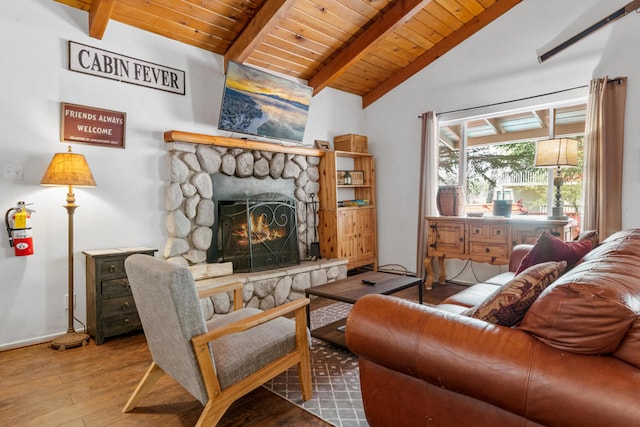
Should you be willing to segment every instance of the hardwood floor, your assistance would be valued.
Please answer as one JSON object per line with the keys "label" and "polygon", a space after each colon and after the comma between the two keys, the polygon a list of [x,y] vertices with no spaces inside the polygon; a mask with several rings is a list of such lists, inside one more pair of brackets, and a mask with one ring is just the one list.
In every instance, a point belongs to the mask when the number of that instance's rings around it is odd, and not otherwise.
{"label": "hardwood floor", "polygon": [[[130,413],[122,414],[122,408],[150,363],[151,358],[143,333],[106,340],[104,345],[97,346],[92,342],[88,346],[62,351],[50,349],[46,343],[0,353],[0,426],[105,426],[109,425],[146,426],[191,426],[195,424],[203,409],[202,405],[167,375],[159,380],[150,394],[144,398],[139,407]],[[260,387],[232,405],[218,425],[223,426],[288,426],[299,425],[325,427],[329,424],[264,388]]]}
{"label": "hardwood floor", "polygon": [[[0,352],[0,426],[105,426],[110,425],[145,426],[193,426],[202,411],[202,405],[168,376],[164,376],[133,412],[124,415],[122,408],[150,363],[151,357],[142,333],[107,340],[102,346],[96,346],[92,341],[90,345],[64,351],[53,350],[44,344]],[[227,411],[219,426],[324,426],[328,424],[297,406],[261,387],[237,402]],[[465,287],[458,285],[434,285],[433,290],[424,292],[424,301],[434,304]],[[418,298],[417,287],[398,292],[396,296],[414,300]],[[312,302],[312,310],[326,305],[327,300],[320,299]]]}

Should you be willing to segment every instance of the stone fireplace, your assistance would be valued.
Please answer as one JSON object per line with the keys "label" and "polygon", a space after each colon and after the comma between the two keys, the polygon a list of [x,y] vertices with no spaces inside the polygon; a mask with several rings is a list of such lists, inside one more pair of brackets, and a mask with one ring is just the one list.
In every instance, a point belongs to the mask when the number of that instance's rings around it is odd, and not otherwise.
{"label": "stone fireplace", "polygon": [[[172,143],[169,148],[170,163],[169,174],[169,184],[166,191],[167,225],[169,236],[164,249],[164,257],[180,264],[187,265],[203,263],[207,261],[207,253],[211,246],[217,214],[213,197],[214,193],[230,194],[246,192],[239,186],[231,189],[232,181],[227,179],[216,180],[215,176],[220,175],[245,180],[254,185],[268,178],[274,181],[287,180],[292,183],[299,258],[308,259],[307,245],[309,236],[313,236],[314,213],[310,206],[311,194],[317,194],[319,187],[319,157],[243,149],[178,143]],[[223,188],[214,190],[214,180]]]}
{"label": "stone fireplace", "polygon": [[[218,201],[233,202],[235,210],[239,202],[248,207],[262,206],[263,210],[255,218],[274,223],[269,213],[272,208],[263,205],[273,193],[277,193],[276,199],[289,198],[293,214],[286,217],[293,223],[294,238],[289,237],[287,244],[295,241],[293,248],[296,261],[291,263],[281,260],[273,263],[279,269],[248,273],[239,273],[221,281],[244,281],[243,299],[246,305],[266,309],[304,296],[304,288],[346,277],[346,260],[309,260],[308,246],[317,234],[315,229],[318,219],[311,206],[312,196],[319,192],[319,170],[320,154],[314,149],[293,149],[288,152],[272,151],[270,144],[252,143],[242,140],[235,140],[240,145],[260,148],[240,148],[232,146],[174,141],[171,136],[178,131],[170,131],[165,134],[169,158],[169,180],[165,197],[168,236],[163,253],[164,258],[172,262],[192,268],[221,261],[219,244],[223,239],[219,227],[225,214],[217,211]],[[231,293],[211,299],[210,313],[226,313],[231,305]],[[180,133],[188,142],[193,135],[199,139],[206,136]],[[288,147],[273,145],[283,151]],[[279,252],[270,247],[266,252]],[[262,262],[272,264],[271,259]],[[232,138],[221,138],[226,142]]]}

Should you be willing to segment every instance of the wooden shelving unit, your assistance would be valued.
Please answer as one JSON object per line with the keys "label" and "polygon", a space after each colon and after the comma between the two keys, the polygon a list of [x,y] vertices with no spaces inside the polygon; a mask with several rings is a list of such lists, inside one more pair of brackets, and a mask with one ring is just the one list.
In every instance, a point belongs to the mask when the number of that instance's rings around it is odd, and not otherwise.
{"label": "wooden shelving unit", "polygon": [[[373,154],[341,151],[330,151],[325,153],[320,162],[319,223],[318,231],[321,257],[348,259],[347,267],[351,269],[367,265],[373,265],[374,270],[377,270],[377,248],[375,182],[375,168]],[[337,171],[342,169],[363,171],[364,178],[362,184],[348,185],[338,185]],[[361,206],[338,206],[346,199],[363,201]],[[345,168],[338,165],[340,159],[349,159],[354,165]]]}

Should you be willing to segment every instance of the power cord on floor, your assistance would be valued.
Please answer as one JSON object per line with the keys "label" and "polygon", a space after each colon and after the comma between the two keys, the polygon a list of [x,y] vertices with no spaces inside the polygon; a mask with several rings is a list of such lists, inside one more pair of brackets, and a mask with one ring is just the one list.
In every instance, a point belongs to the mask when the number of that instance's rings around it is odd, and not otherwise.
{"label": "power cord on floor", "polygon": [[[445,278],[445,281],[453,281],[457,278],[464,272],[471,261],[469,260],[467,260],[463,266],[457,274],[450,278]],[[474,276],[475,278],[475,273]]]}
{"label": "power cord on floor", "polygon": [[[386,264],[378,266],[378,272],[408,276],[412,276],[416,277],[416,273],[410,271],[404,266],[400,264]],[[368,272],[373,271],[373,267],[371,265],[367,265],[351,270],[353,274],[357,274],[361,272]]]}
{"label": "power cord on floor", "polygon": [[[474,264],[471,260],[467,260],[463,266],[454,276],[449,278],[445,278],[445,281],[454,282],[469,266],[473,276],[475,283],[482,283],[484,280],[479,279],[474,268]],[[499,273],[502,273],[502,266],[497,266],[499,269]],[[461,284],[467,284],[469,283],[463,282],[458,282]]]}
{"label": "power cord on floor", "polygon": [[88,332],[85,324],[77,318],[74,316],[73,315],[73,320],[74,320],[80,324],[82,325],[82,330],[86,332]]}

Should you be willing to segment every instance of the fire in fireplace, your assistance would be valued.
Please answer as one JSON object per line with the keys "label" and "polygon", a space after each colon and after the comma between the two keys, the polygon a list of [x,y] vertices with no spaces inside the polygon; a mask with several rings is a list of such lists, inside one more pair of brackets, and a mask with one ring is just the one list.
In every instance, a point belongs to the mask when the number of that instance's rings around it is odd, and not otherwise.
{"label": "fire in fireplace", "polygon": [[218,209],[218,219],[214,239],[217,255],[219,262],[233,262],[234,271],[257,271],[299,264],[300,260],[297,238],[296,213],[295,203],[293,199],[277,193],[264,193],[242,200],[221,200],[217,201]]}

